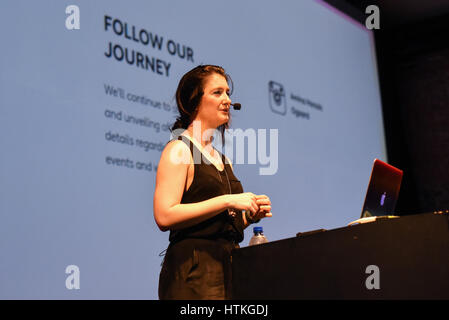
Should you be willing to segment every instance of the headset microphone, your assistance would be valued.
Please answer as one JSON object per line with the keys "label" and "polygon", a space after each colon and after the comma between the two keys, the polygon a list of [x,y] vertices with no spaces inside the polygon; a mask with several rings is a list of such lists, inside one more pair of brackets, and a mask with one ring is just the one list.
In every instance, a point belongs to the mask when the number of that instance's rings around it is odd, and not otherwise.
{"label": "headset microphone", "polygon": [[230,104],[233,106],[234,110],[240,110],[241,108],[241,104],[239,103],[233,103],[235,104]]}

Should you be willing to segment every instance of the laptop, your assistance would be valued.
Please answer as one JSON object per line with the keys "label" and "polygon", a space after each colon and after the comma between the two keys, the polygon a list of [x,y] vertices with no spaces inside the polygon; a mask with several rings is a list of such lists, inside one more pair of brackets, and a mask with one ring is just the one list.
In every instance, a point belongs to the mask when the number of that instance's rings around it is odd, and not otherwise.
{"label": "laptop", "polygon": [[402,180],[403,171],[375,158],[370,178],[360,219],[353,221],[349,225],[374,221],[378,218],[396,218],[394,212],[396,205]]}

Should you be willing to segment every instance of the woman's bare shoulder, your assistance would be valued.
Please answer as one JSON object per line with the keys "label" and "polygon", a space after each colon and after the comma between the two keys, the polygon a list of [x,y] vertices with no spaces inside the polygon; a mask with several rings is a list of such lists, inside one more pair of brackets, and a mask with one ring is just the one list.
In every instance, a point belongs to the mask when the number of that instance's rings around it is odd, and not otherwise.
{"label": "woman's bare shoulder", "polygon": [[162,152],[161,161],[166,161],[171,160],[175,164],[180,164],[180,162],[184,164],[190,164],[191,156],[189,147],[183,141],[179,140],[170,140],[166,145]]}

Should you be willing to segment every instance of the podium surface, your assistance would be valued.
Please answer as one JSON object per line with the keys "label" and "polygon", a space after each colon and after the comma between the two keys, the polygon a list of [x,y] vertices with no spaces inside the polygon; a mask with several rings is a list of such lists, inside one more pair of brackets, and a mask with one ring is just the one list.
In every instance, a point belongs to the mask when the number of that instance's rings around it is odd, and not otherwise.
{"label": "podium surface", "polygon": [[420,214],[391,219],[382,219],[374,222],[325,231],[318,233],[281,240],[235,250],[232,256],[232,267],[233,299],[449,299],[449,224],[448,215]]}

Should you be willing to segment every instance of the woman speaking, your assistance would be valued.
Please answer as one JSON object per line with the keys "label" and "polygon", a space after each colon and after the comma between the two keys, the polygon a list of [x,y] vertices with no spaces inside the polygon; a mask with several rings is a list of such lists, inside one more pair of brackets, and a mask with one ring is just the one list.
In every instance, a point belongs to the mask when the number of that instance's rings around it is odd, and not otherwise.
{"label": "woman speaking", "polygon": [[162,152],[157,171],[154,199],[154,218],[161,231],[170,231],[169,243],[159,278],[159,299],[231,299],[231,252],[243,240],[244,228],[262,218],[271,216],[271,202],[267,196],[244,192],[241,183],[234,175],[231,163],[228,158],[213,148],[212,143],[214,132],[220,131],[223,142],[225,129],[229,127],[231,101],[229,97],[231,80],[222,67],[210,65],[200,65],[187,73],[181,78],[176,93],[176,102],[180,114],[172,128],[172,132],[178,133],[165,147]]}

